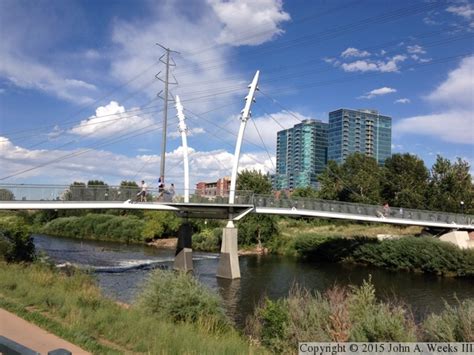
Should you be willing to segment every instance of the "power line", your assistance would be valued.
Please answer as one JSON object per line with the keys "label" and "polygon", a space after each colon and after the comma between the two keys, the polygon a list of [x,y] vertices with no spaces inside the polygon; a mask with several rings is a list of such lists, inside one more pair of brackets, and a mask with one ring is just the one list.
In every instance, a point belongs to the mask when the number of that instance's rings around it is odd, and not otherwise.
{"label": "power line", "polygon": [[[211,123],[219,129],[224,131],[232,135],[232,136],[236,135],[234,133],[221,126],[216,124],[213,122],[209,121],[201,116],[199,116],[195,114],[187,109],[184,109],[187,111],[198,118],[205,120]],[[216,132],[211,132],[207,130],[205,130],[206,132],[224,143],[232,148],[234,148],[234,146],[228,142],[224,140],[221,136],[217,135]],[[262,147],[244,138],[244,142],[246,142],[260,149],[262,149]],[[252,153],[249,153],[248,157],[252,160],[260,164],[261,162],[257,160],[250,155]],[[193,118],[193,115],[188,117]]]}
{"label": "power line", "polygon": [[[273,53],[271,52],[281,53],[283,49],[287,49],[296,46],[303,45],[308,43],[319,43],[325,40],[330,40],[347,33],[351,33],[368,27],[374,24],[380,24],[392,22],[407,16],[412,16],[427,11],[432,10],[443,5],[440,1],[435,3],[421,4],[401,8],[359,20],[349,24],[337,26],[331,28],[320,32],[305,35],[283,41],[264,47],[253,49],[243,50],[239,52],[248,58],[252,56]],[[200,62],[202,69],[204,64],[213,63],[227,63],[240,60],[236,57],[229,60],[215,60]],[[190,70],[179,73],[182,78],[182,73],[190,72]]]}
{"label": "power line", "polygon": [[273,169],[276,173],[276,168],[274,164],[271,156],[259,131],[255,121],[254,119],[251,119],[252,122],[262,143],[265,150],[273,167]]}
{"label": "power line", "polygon": [[[86,149],[78,152],[69,153],[60,157],[51,160],[46,162],[27,169],[21,170],[4,177],[0,178],[0,181],[4,180],[44,167],[52,164],[58,162],[81,155],[96,149],[97,148],[105,146],[116,143],[120,141],[155,131],[162,127],[158,127],[151,129],[150,128],[157,125],[154,122],[153,124],[143,127],[112,139],[108,141],[97,144]],[[144,129],[148,130],[144,132],[138,132]],[[136,134],[130,134],[134,132]]]}
{"label": "power line", "polygon": [[[115,122],[137,116],[137,114],[148,114],[162,111],[162,109],[159,110],[155,109],[160,106],[156,105],[140,109],[132,110],[127,111],[120,113],[109,114],[91,118],[87,121],[90,121],[94,119],[119,115],[120,117],[104,120],[97,122],[91,122],[82,124],[79,126],[81,128],[89,126],[99,126],[106,123],[110,123],[106,127],[111,126],[110,122],[115,123]],[[33,134],[23,135],[16,139],[22,140],[26,138],[38,137],[38,133]],[[49,142],[51,140],[49,139],[33,145],[36,146],[45,143]],[[5,141],[11,140],[11,136],[6,138],[0,138],[0,142]],[[94,135],[98,131],[95,131],[86,136]],[[69,132],[64,131],[60,133],[62,135]],[[64,126],[63,129],[67,129],[67,126]],[[33,147],[31,146],[26,148],[29,149]],[[148,111],[144,111],[152,109],[154,110]],[[130,115],[126,114],[130,113]]]}

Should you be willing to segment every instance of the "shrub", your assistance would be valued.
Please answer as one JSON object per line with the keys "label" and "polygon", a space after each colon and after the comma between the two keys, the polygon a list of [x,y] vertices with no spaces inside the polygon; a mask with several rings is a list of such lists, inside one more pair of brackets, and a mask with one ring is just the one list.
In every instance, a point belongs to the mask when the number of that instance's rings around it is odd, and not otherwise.
{"label": "shrub", "polygon": [[389,240],[373,243],[365,243],[357,247],[351,255],[355,261],[394,269],[419,270],[428,273],[432,273],[442,275],[452,275],[474,277],[474,250],[462,250],[452,244],[432,238],[423,238],[407,237],[396,240]]}
{"label": "shrub", "polygon": [[54,219],[46,224],[41,231],[46,234],[65,237],[84,239],[95,239],[110,240],[128,242],[139,242],[143,241],[142,233],[144,222],[135,216],[117,216],[106,214],[90,214],[80,217],[66,217]]}
{"label": "shrub", "polygon": [[155,314],[159,318],[165,318],[177,322],[186,322],[197,323],[211,331],[220,331],[229,330],[230,324],[223,310],[221,299],[215,294],[204,286],[196,279],[188,274],[180,272],[179,273],[163,270],[155,270],[150,276],[145,285],[142,293],[138,296],[136,304],[143,312]]}
{"label": "shrub", "polygon": [[348,299],[349,311],[352,324],[349,340],[355,342],[375,342],[379,341],[394,342],[412,342],[416,341],[416,328],[413,319],[406,309],[402,306],[389,303],[377,303],[375,295],[375,287],[369,282],[364,281],[363,285],[358,288],[354,287],[351,294]]}
{"label": "shrub", "polygon": [[0,307],[10,311],[71,342],[94,354],[233,354],[257,354],[265,352],[251,346],[233,329],[223,334],[209,333],[198,325],[188,324],[177,324],[161,317],[157,317],[152,313],[146,313],[135,307],[125,307],[118,304],[112,299],[102,296],[93,276],[71,268],[67,274],[62,270],[35,263],[27,265],[9,264],[0,261],[0,288],[2,295],[0,299]]}
{"label": "shrub", "polygon": [[251,214],[253,215],[247,215],[243,220],[238,223],[238,242],[240,246],[243,246],[264,243],[271,241],[274,237],[278,237],[279,232],[278,227],[277,218],[274,216],[270,216]]}
{"label": "shrub", "polygon": [[428,317],[423,324],[425,341],[440,342],[474,342],[474,299],[469,299],[459,302],[457,307],[455,307],[445,304],[446,309],[439,315],[433,314]]}
{"label": "shrub", "polygon": [[452,244],[432,238],[405,237],[400,239],[379,241],[374,238],[361,237],[351,238],[328,237],[311,234],[301,234],[295,240],[295,248],[299,256],[319,261],[329,261],[333,262],[348,261],[393,269],[402,269],[412,271],[419,271],[441,275],[448,275],[474,277],[474,250],[462,250]]}
{"label": "shrub", "polygon": [[8,262],[21,262],[25,261],[28,262],[33,261],[35,257],[35,247],[28,228],[25,224],[25,222],[22,218],[15,216],[6,216],[1,218],[0,219],[0,258]]}
{"label": "shrub", "polygon": [[220,250],[222,233],[222,228],[216,228],[214,229],[204,229],[198,233],[193,235],[192,240],[192,245],[194,250],[208,251],[212,252],[216,252]]}
{"label": "shrub", "polygon": [[388,303],[380,303],[376,300],[374,287],[370,282],[364,282],[361,287],[346,288],[335,286],[324,293],[314,293],[294,285],[287,298],[274,301],[267,299],[256,309],[254,315],[250,317],[247,322],[246,331],[250,336],[276,353],[289,353],[294,352],[299,341],[335,342],[350,341],[358,342],[365,341],[399,341],[403,342],[416,341],[416,327],[410,314],[404,307]]}
{"label": "shrub", "polygon": [[150,240],[156,238],[160,238],[168,236],[172,236],[176,235],[181,224],[181,219],[177,217],[174,213],[170,212],[152,211],[145,211],[145,222],[143,230],[142,235],[145,240]]}

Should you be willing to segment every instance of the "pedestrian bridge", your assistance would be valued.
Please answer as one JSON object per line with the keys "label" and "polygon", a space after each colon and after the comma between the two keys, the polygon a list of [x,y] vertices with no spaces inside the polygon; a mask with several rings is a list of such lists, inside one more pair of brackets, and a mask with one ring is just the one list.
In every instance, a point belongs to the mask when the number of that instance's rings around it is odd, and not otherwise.
{"label": "pedestrian bridge", "polygon": [[141,190],[137,187],[98,185],[100,186],[71,185],[67,186],[57,185],[20,185],[6,184],[0,186],[0,209],[6,210],[77,209],[120,209],[157,210],[174,212],[184,217],[226,219],[239,220],[249,213],[349,220],[404,225],[408,225],[457,230],[474,231],[474,215],[460,214],[424,210],[408,209],[401,207],[392,207],[388,210],[384,210],[381,206],[355,203],[304,198],[289,198],[285,196],[259,195],[244,191],[236,191],[234,204],[229,204],[227,196],[202,196],[198,194],[190,195],[189,202],[185,203],[181,194],[174,195],[168,191],[160,192],[156,189],[148,189],[147,193],[146,202],[139,202],[138,192]]}

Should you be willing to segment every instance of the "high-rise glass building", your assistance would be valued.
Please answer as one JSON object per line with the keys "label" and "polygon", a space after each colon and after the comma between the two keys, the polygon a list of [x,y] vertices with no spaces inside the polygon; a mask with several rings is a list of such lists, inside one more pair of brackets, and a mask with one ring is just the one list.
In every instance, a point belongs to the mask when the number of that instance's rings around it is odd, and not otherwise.
{"label": "high-rise glass building", "polygon": [[277,150],[276,173],[273,177],[273,188],[279,190],[310,186],[318,188],[317,175],[323,171],[327,163],[328,133],[328,124],[318,120],[305,120],[289,129],[277,132]]}
{"label": "high-rise glass building", "polygon": [[347,109],[339,109],[329,113],[328,144],[328,160],[333,160],[339,163],[344,162],[348,155],[357,152],[363,153],[376,159],[381,166],[391,155],[391,117],[381,115],[375,110],[371,110],[361,109],[357,110]]}

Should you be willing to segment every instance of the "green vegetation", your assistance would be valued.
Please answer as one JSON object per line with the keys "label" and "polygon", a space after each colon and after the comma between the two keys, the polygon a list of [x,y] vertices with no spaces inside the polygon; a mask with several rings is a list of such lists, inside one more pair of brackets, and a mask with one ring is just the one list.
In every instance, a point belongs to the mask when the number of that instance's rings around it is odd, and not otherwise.
{"label": "green vegetation", "polygon": [[[251,346],[232,329],[223,327],[214,328],[182,321],[174,322],[160,313],[148,312],[149,308],[135,307],[126,308],[102,296],[94,281],[89,275],[73,270],[67,274],[39,264],[33,264],[29,266],[0,263],[0,306],[23,317],[32,322],[96,354],[123,353],[182,354],[243,354],[263,352],[259,349]],[[197,313],[203,315],[208,310],[212,311],[212,319],[218,319],[217,312],[209,308],[213,305],[211,298],[192,288],[191,283],[178,276],[179,280],[174,284],[184,288],[188,295],[184,297],[187,301],[198,300],[200,306]],[[186,315],[190,316],[194,311],[190,304],[186,304]],[[172,289],[167,295],[163,293],[163,297],[171,298],[173,293],[181,289]],[[176,309],[176,303],[167,310]],[[175,312],[175,319],[181,319]],[[183,296],[175,294],[176,298]]]}
{"label": "green vegetation", "polygon": [[[408,154],[395,154],[386,160],[384,166],[378,166],[375,159],[359,153],[349,155],[343,164],[337,165],[334,161],[330,161],[324,171],[318,178],[322,188],[317,192],[317,196],[324,199],[375,204],[386,202],[394,206],[462,213],[474,213],[474,186],[468,162],[460,159],[452,163],[447,159],[439,156],[429,172],[423,161],[416,156]],[[298,196],[311,195],[310,191],[299,191]]]}
{"label": "green vegetation", "polygon": [[219,252],[221,245],[222,231],[222,227],[218,228],[212,228],[214,229],[208,228],[204,229],[197,233],[193,235],[192,240],[192,244],[193,250],[207,251],[214,252]]}
{"label": "green vegetation", "polygon": [[405,342],[416,341],[416,327],[411,316],[404,307],[388,303],[383,303],[376,300],[374,286],[369,282],[365,282],[361,287],[343,288],[336,286],[328,290],[324,294],[316,293],[295,286],[288,297],[275,301],[267,299],[256,309],[254,314],[248,321],[246,330],[250,337],[265,346],[274,353],[295,353],[298,342],[308,338],[313,341],[336,342],[352,341],[356,342],[379,341],[396,341]]}
{"label": "green vegetation", "polygon": [[140,218],[134,215],[124,215],[124,216],[109,214],[90,213],[86,215],[77,217],[76,216],[64,217],[53,219],[40,228],[39,232],[54,236],[84,239],[107,240],[131,243],[136,243],[148,241],[159,237],[175,235],[180,225],[180,219],[170,212],[161,212],[147,211],[143,213],[144,217]]}
{"label": "green vegetation", "polygon": [[460,303],[455,307],[445,304],[446,308],[440,315],[432,314],[424,322],[424,341],[441,342],[474,342],[474,299],[468,299]]}
{"label": "green vegetation", "polygon": [[160,319],[167,319],[174,322],[183,322],[199,324],[201,327],[210,331],[222,333],[231,330],[230,322],[225,315],[221,300],[217,295],[200,283],[197,279],[190,275],[185,273],[176,273],[169,271],[159,270],[155,270],[150,276],[144,287],[144,289],[137,302],[138,307],[143,310],[146,314],[153,314]]}
{"label": "green vegetation", "polygon": [[427,237],[423,238],[407,237],[394,240],[379,241],[374,238],[361,237],[351,238],[330,237],[312,234],[302,234],[295,239],[294,246],[298,255],[318,261],[343,262],[352,262],[377,266],[392,269],[399,269],[411,271],[420,271],[440,275],[466,277],[474,277],[474,250],[462,250],[452,244]]}
{"label": "green vegetation", "polygon": [[[238,238],[239,246],[245,246],[257,244],[260,245],[278,236],[279,232],[278,227],[278,218],[273,216],[251,214],[253,215],[247,215],[243,220],[238,223]],[[272,191],[271,183],[267,175],[263,175],[258,171],[250,171],[246,170],[238,174],[237,183],[237,190],[251,191],[256,194],[270,195]]]}
{"label": "green vegetation", "polygon": [[142,236],[144,240],[151,240],[156,238],[160,238],[172,236],[176,236],[176,234],[179,229],[181,223],[181,219],[171,212],[151,211],[144,211],[144,218],[145,224],[142,232]]}
{"label": "green vegetation", "polygon": [[429,176],[428,170],[425,166],[423,160],[413,155],[407,153],[405,154],[397,154],[393,155],[385,161],[384,169],[382,169],[382,187],[381,198],[386,201],[395,206],[403,206],[409,208],[425,209],[426,203],[425,197],[428,188]]}
{"label": "green vegetation", "polygon": [[130,243],[131,242],[143,242],[142,232],[144,227],[144,222],[135,216],[117,216],[106,214],[89,214],[81,217],[66,217],[54,219],[46,224],[41,230],[41,232],[49,235],[73,238],[86,239],[112,240]]}
{"label": "green vegetation", "polygon": [[14,195],[11,191],[7,189],[1,188],[0,191],[0,201],[10,201],[14,200]]}
{"label": "green vegetation", "polygon": [[29,229],[26,225],[25,221],[22,217],[14,215],[5,215],[0,218],[0,260],[4,260],[8,262],[28,262],[34,260],[35,256],[35,247],[32,238],[31,238]]}

